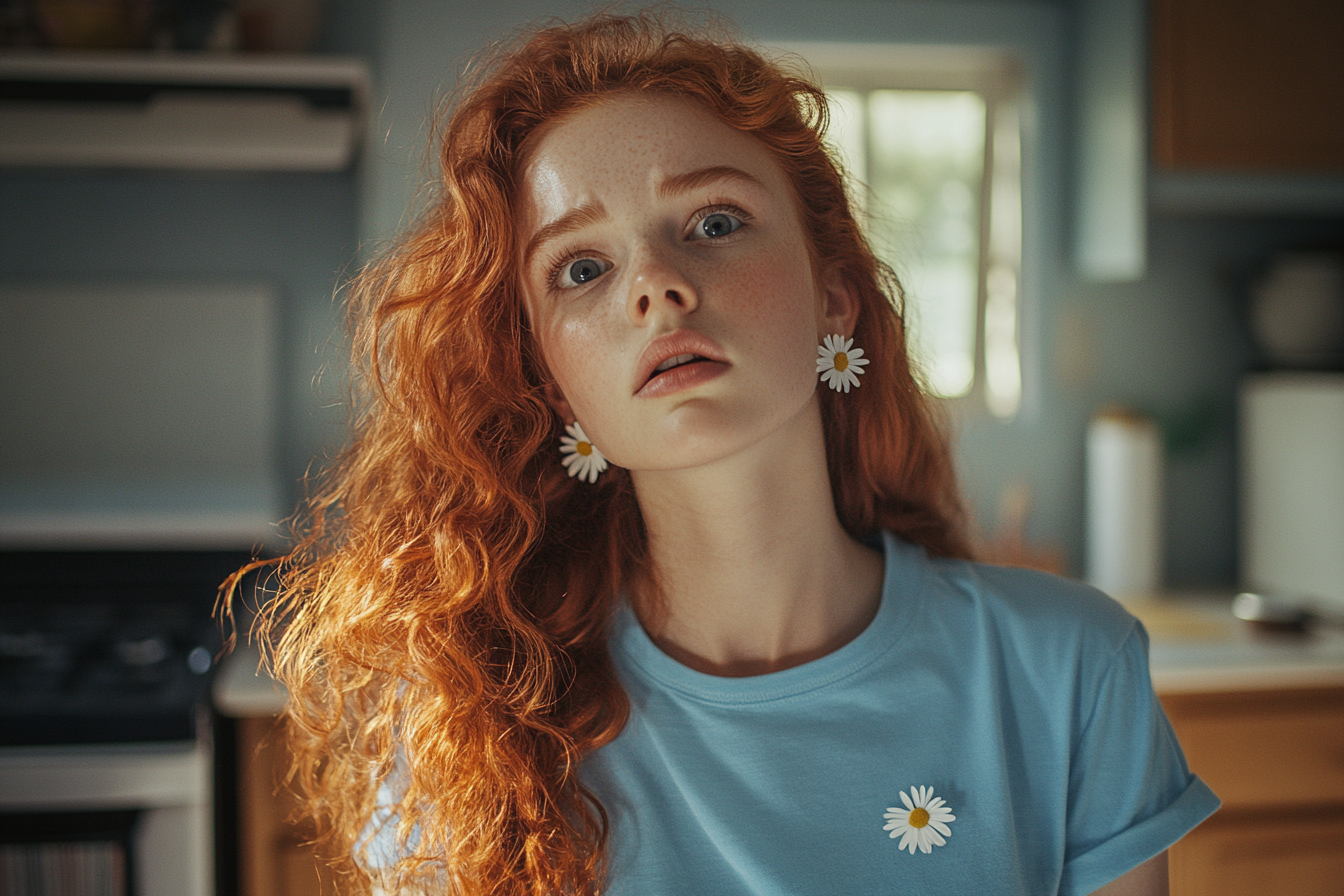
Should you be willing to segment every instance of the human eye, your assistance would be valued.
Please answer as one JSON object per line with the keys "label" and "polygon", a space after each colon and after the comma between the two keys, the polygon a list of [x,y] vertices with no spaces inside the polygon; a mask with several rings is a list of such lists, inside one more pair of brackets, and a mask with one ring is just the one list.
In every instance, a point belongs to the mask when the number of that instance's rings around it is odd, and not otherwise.
{"label": "human eye", "polygon": [[714,206],[699,211],[693,221],[692,229],[688,238],[692,240],[716,240],[731,235],[746,226],[750,216],[742,209],[732,206]]}
{"label": "human eye", "polygon": [[599,258],[588,256],[576,258],[569,256],[560,260],[553,266],[548,281],[558,288],[565,289],[584,285],[596,279],[611,269],[611,264]]}

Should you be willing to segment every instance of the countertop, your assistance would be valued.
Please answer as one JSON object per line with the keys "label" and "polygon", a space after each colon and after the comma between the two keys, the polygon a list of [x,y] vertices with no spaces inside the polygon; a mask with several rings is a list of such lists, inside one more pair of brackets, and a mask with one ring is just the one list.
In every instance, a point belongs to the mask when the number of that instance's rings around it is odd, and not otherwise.
{"label": "countertop", "polygon": [[1124,606],[1142,621],[1151,636],[1150,669],[1154,686],[1159,694],[1266,690],[1286,688],[1344,686],[1344,627],[1320,625],[1305,633],[1275,633],[1261,631],[1231,615],[1232,592],[1178,593],[1121,601]]}
{"label": "countertop", "polygon": [[[1143,622],[1151,638],[1150,667],[1154,687],[1160,695],[1313,687],[1344,686],[1344,627],[1319,627],[1307,634],[1265,634],[1231,615],[1232,592],[1175,593],[1120,601]],[[221,714],[238,717],[271,715],[282,712],[287,696],[284,688],[260,668],[260,657],[254,646],[241,644],[222,663],[214,683],[214,701]]]}
{"label": "countertop", "polygon": [[288,698],[287,690],[262,667],[260,653],[255,646],[240,639],[234,650],[222,660],[213,684],[213,701],[218,711],[225,716],[244,718],[279,714],[284,708]]}

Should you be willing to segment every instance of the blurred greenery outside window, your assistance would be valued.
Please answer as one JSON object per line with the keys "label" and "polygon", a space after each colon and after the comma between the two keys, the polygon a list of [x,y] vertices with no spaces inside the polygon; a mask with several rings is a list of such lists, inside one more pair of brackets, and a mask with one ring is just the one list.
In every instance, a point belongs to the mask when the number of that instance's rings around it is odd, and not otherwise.
{"label": "blurred greenery outside window", "polygon": [[803,58],[825,86],[832,116],[827,138],[850,178],[850,194],[876,252],[899,276],[905,292],[905,314],[912,356],[931,395],[979,402],[998,418],[1011,419],[1020,407],[1022,390],[1018,332],[1022,225],[1020,124],[1015,69],[1002,55],[970,49],[865,45],[797,44],[784,49]]}

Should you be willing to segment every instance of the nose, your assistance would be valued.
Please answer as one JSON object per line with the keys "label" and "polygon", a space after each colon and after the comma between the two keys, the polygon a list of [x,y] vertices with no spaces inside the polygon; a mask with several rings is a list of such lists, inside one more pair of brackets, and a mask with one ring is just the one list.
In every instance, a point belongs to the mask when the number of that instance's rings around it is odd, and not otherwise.
{"label": "nose", "polygon": [[687,277],[680,272],[675,265],[649,251],[639,262],[631,283],[627,304],[627,312],[632,323],[638,326],[647,326],[653,317],[668,313],[684,317],[698,308],[698,295]]}

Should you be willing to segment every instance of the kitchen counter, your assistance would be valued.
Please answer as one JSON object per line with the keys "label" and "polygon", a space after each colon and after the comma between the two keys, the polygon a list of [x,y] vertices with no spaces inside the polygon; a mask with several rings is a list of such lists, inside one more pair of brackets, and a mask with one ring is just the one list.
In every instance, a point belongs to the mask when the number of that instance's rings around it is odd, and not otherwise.
{"label": "kitchen counter", "polygon": [[[1169,594],[1123,601],[1125,607],[1143,622],[1151,637],[1150,667],[1155,688],[1161,695],[1344,686],[1344,628],[1321,627],[1307,634],[1265,634],[1230,614],[1231,592]],[[287,692],[259,667],[260,657],[254,646],[242,644],[223,662],[214,684],[214,703],[224,716],[251,717],[279,714],[283,709]]]}
{"label": "kitchen counter", "polygon": [[1161,695],[1344,686],[1344,628],[1320,626],[1306,633],[1267,633],[1231,615],[1232,592],[1167,593],[1166,595],[1121,601],[1146,626],[1151,638],[1150,669],[1155,690]]}
{"label": "kitchen counter", "polygon": [[212,697],[216,708],[223,715],[236,718],[246,718],[279,715],[284,709],[288,697],[287,690],[261,666],[261,654],[255,646],[240,640],[233,652],[222,660],[214,681]]}

